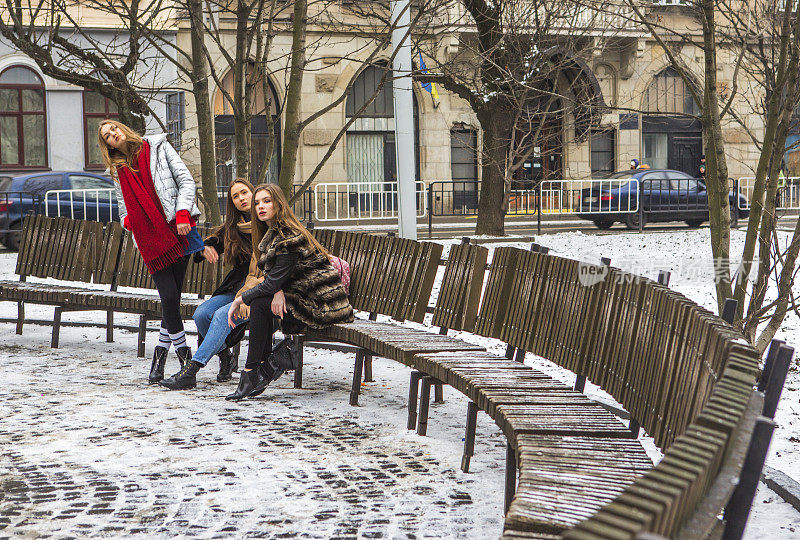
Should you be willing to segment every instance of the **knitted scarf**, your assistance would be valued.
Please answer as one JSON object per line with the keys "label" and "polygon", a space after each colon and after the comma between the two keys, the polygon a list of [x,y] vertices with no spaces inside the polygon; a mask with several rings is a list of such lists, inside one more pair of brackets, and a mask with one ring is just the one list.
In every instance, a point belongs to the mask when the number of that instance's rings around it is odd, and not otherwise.
{"label": "knitted scarf", "polygon": [[118,168],[117,173],[127,212],[128,225],[133,233],[136,244],[151,275],[169,266],[181,258],[188,246],[187,237],[178,235],[175,221],[167,223],[163,209],[155,188],[150,169],[150,145],[144,140],[136,160],[137,173],[126,166]]}

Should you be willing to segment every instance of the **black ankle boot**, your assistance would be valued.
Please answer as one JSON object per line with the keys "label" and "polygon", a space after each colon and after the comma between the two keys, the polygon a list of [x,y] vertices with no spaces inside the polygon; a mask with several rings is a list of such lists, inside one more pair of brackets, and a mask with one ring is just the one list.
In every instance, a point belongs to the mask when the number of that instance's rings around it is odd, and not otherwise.
{"label": "black ankle boot", "polygon": [[269,361],[263,361],[255,371],[259,371],[260,382],[253,390],[248,397],[254,397],[259,395],[264,392],[264,391],[268,385],[279,377],[283,373],[282,369],[279,374],[274,368]]}
{"label": "black ankle boot", "polygon": [[181,369],[183,369],[192,358],[191,349],[187,346],[182,346],[184,347],[177,348],[176,351]]}
{"label": "black ankle boot", "polygon": [[190,389],[196,387],[196,374],[204,366],[201,364],[192,360],[188,360],[184,364],[180,371],[169,378],[159,382],[160,385],[172,390],[177,390]]}
{"label": "black ankle boot", "polygon": [[251,396],[253,391],[259,389],[263,390],[266,385],[259,369],[253,369],[249,371],[242,370],[241,372],[239,384],[236,391],[225,398],[227,400],[232,400],[237,401],[247,397]]}
{"label": "black ankle boot", "polygon": [[220,364],[219,372],[217,376],[217,382],[225,382],[231,380],[232,376],[232,372],[238,368],[238,359],[233,356],[230,349],[225,348],[218,353]]}
{"label": "black ankle boot", "polygon": [[150,384],[155,384],[164,379],[164,368],[168,351],[166,347],[157,346],[155,349],[148,380]]}

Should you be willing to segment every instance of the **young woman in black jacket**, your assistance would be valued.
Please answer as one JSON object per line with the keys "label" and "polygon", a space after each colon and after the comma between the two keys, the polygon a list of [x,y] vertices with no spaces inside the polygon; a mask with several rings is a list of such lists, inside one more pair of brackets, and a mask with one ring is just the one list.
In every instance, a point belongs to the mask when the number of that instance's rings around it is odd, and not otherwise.
{"label": "young woman in black jacket", "polygon": [[263,184],[256,187],[252,207],[254,259],[263,277],[259,282],[251,282],[252,287],[246,286],[231,304],[228,314],[230,327],[235,326],[240,310],[249,308],[250,325],[249,344],[246,364],[241,374],[237,390],[225,399],[236,400],[260,394],[274,378],[276,374],[267,360],[271,352],[274,316],[282,317],[284,330],[291,328],[297,330],[303,327],[322,328],[341,322],[351,322],[354,316],[338,272],[333,267],[326,251],[294,215],[281,189],[275,184]]}
{"label": "young woman in black jacket", "polygon": [[[209,299],[202,303],[195,311],[194,318],[199,336],[199,345],[192,362],[186,363],[178,373],[160,382],[162,386],[174,390],[193,388],[196,384],[196,373],[217,353],[221,359],[217,382],[229,381],[236,366],[235,359],[226,345],[226,340],[233,330],[228,323],[228,310],[237,293],[243,286],[248,276],[253,250],[251,231],[251,207],[254,188],[246,179],[237,178],[229,185],[225,222],[204,241],[205,249],[195,255],[195,262],[200,262],[203,258],[210,263],[217,263],[221,254],[224,261],[231,269]],[[248,320],[244,318],[236,318],[236,326],[242,325]]]}

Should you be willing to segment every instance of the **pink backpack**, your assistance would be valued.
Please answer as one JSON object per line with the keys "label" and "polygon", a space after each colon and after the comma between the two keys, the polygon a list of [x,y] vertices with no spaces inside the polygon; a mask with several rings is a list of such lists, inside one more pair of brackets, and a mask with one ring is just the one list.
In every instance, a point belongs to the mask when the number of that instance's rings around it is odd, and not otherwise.
{"label": "pink backpack", "polygon": [[335,256],[331,255],[329,256],[332,266],[335,268],[339,274],[345,293],[349,295],[350,275],[350,267],[348,263],[344,260]]}

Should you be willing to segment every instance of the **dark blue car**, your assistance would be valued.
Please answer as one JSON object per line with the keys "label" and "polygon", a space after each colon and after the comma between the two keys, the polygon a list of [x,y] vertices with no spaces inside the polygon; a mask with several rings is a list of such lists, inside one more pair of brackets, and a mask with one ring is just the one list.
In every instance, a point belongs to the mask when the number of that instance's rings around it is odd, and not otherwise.
{"label": "dark blue car", "polygon": [[105,192],[84,192],[53,194],[45,200],[45,194],[50,191],[59,190],[106,190],[115,188],[113,182],[109,177],[87,172],[48,172],[28,174],[14,177],[0,177],[0,242],[11,250],[18,250],[22,220],[29,213],[44,214],[105,222],[117,220],[119,216],[116,197]]}
{"label": "dark blue car", "polygon": [[[708,198],[705,182],[680,171],[665,169],[637,169],[614,173],[608,178],[609,182],[596,183],[590,188],[581,190],[581,196],[579,217],[593,222],[598,228],[607,229],[619,220],[631,229],[639,229],[639,216],[637,199],[642,206],[642,226],[649,222],[685,221],[690,227],[697,227],[709,219]],[[739,195],[741,203],[735,204],[735,195],[732,191],[729,195],[732,217],[748,218],[749,212],[747,202],[743,195]],[[637,193],[640,185],[642,193]]]}

